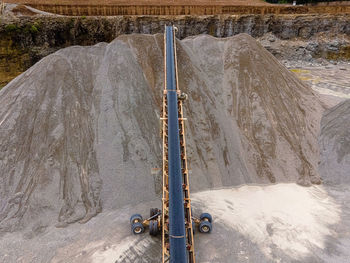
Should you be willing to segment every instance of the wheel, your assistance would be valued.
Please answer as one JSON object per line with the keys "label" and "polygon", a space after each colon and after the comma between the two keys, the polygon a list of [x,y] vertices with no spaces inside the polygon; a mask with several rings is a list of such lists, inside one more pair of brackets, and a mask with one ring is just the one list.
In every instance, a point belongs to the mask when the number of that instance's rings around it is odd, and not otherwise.
{"label": "wheel", "polygon": [[159,213],[159,209],[157,208],[151,208],[150,211],[150,217],[151,217]]}
{"label": "wheel", "polygon": [[152,237],[154,234],[154,220],[150,220],[149,225],[149,233]]}
{"label": "wheel", "polygon": [[200,219],[201,221],[205,220],[210,222],[211,224],[212,220],[212,216],[208,213],[203,213],[200,215]]}
{"label": "wheel", "polygon": [[178,98],[179,100],[183,100],[183,101],[188,99],[188,95],[186,93],[182,92],[179,96]]}
{"label": "wheel", "polygon": [[137,222],[133,224],[132,223],[131,229],[134,235],[135,233],[135,235],[142,234],[144,231],[144,226],[141,224],[143,223]]}
{"label": "wheel", "polygon": [[199,231],[202,233],[210,233],[212,229],[212,224],[208,221],[202,221],[199,226]]}
{"label": "wheel", "polygon": [[157,236],[159,232],[158,225],[158,221],[156,220],[150,220],[149,229],[149,234],[152,236]]}
{"label": "wheel", "polygon": [[143,220],[141,215],[139,214],[135,214],[131,216],[130,221],[130,222],[132,225],[137,222],[142,222],[142,220]]}
{"label": "wheel", "polygon": [[158,221],[156,220],[151,220],[150,223],[149,227],[149,231],[150,235],[155,236],[157,236],[159,232],[158,225]]}

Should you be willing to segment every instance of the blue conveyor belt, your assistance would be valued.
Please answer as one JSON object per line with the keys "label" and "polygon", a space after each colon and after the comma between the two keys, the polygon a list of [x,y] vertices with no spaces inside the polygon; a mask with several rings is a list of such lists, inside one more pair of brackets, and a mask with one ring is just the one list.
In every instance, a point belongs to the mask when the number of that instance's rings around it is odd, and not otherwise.
{"label": "blue conveyor belt", "polygon": [[166,78],[167,96],[168,118],[168,152],[169,196],[169,224],[170,258],[170,263],[186,263],[187,261],[185,225],[184,209],[183,188],[183,179],[181,168],[180,143],[178,115],[178,99],[176,91],[175,55],[174,54],[174,41],[173,26],[166,26]]}

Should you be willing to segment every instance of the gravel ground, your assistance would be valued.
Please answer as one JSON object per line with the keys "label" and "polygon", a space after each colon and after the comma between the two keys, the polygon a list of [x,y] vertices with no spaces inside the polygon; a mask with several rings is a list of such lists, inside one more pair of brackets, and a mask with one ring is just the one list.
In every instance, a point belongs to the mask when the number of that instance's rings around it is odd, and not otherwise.
{"label": "gravel ground", "polygon": [[[275,185],[253,185],[200,192],[193,195],[194,212],[197,216],[202,212],[209,212],[214,216],[213,227],[213,232],[209,234],[196,233],[195,238],[196,257],[198,262],[252,262],[256,263],[269,262],[348,262],[350,242],[350,232],[348,228],[350,221],[350,196],[349,185],[321,186],[304,187],[294,184],[277,184]],[[8,234],[2,237],[0,241],[1,253],[0,258],[1,262],[97,262],[125,263],[130,262],[160,262],[160,255],[161,249],[159,237],[151,237],[146,233],[140,236],[135,236],[131,234],[128,220],[130,215],[137,212],[147,216],[149,207],[159,206],[159,202],[148,202],[133,207],[127,206],[122,209],[105,211],[85,224],[71,225],[66,228],[49,227],[34,234],[29,231],[24,233]]]}
{"label": "gravel ground", "polygon": [[289,62],[285,65],[293,72],[302,80],[309,84],[314,90],[323,95],[328,95],[334,97],[339,103],[339,100],[350,99],[350,62],[325,62],[321,64],[313,62],[313,63],[302,62],[297,62],[291,63]]}

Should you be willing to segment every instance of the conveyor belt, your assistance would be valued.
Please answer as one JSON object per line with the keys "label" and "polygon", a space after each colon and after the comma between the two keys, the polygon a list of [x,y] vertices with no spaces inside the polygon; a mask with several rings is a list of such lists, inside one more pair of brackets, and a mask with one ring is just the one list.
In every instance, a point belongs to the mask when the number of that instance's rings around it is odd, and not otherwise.
{"label": "conveyor belt", "polygon": [[195,262],[194,256],[193,235],[189,189],[185,136],[182,101],[177,98],[181,94],[178,86],[177,73],[175,32],[173,26],[166,26],[165,35],[165,86],[163,100],[163,203],[163,207],[162,211],[163,219],[163,263],[170,257],[170,262],[182,263],[191,262]]}
{"label": "conveyor belt", "polygon": [[180,91],[178,81],[177,58],[176,50],[175,31],[173,26],[165,26],[164,45],[165,86],[163,92],[163,99],[161,119],[162,124],[163,158],[162,167],[163,183],[162,210],[155,208],[150,208],[150,217],[144,220],[140,214],[133,214],[130,219],[131,227],[131,231],[136,235],[143,233],[148,226],[150,235],[157,236],[161,230],[162,236],[162,262],[181,263],[195,263],[194,238],[194,227],[198,226],[199,231],[203,233],[210,233],[212,228],[212,216],[207,213],[202,213],[198,219],[192,215],[186,147],[185,132],[185,120],[183,112],[183,101],[187,99],[187,95]]}

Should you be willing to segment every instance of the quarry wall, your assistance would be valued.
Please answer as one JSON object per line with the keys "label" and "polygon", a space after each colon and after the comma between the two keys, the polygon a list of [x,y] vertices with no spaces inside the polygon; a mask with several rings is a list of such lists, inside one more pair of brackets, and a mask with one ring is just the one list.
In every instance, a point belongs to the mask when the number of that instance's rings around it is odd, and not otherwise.
{"label": "quarry wall", "polygon": [[[343,39],[350,38],[350,16],[344,14],[332,15],[278,15],[224,15],[202,16],[129,16],[99,17],[23,17],[19,19],[1,19],[0,24],[0,87],[3,86],[16,76],[45,56],[61,48],[76,45],[91,45],[101,42],[110,42],[119,35],[137,33],[149,34],[162,33],[166,24],[173,23],[180,29],[177,37],[181,39],[198,34],[207,34],[218,37],[227,37],[242,33],[246,33],[256,38],[262,37],[269,32],[278,38],[284,40],[300,39],[306,41],[312,41],[323,38],[327,43],[327,37],[334,36]],[[334,41],[328,45],[317,45],[310,43],[311,55],[315,57],[322,57],[334,59],[350,59],[350,42]]]}

